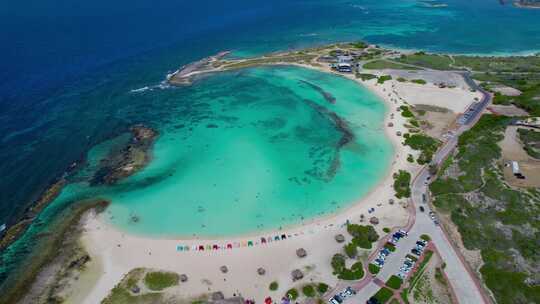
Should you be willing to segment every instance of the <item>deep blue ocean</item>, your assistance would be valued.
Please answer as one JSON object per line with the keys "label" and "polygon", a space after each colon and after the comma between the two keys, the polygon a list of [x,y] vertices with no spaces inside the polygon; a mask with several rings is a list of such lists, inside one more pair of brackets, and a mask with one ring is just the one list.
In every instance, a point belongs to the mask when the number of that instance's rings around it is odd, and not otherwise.
{"label": "deep blue ocean", "polygon": [[[234,56],[252,56],[268,52],[340,41],[366,40],[370,42],[396,48],[471,54],[491,54],[530,53],[540,51],[540,10],[517,9],[494,0],[455,0],[433,1],[399,0],[298,1],[290,0],[257,1],[239,0],[230,1],[134,0],[126,1],[30,0],[3,2],[0,11],[0,222],[13,224],[38,195],[74,162],[84,157],[89,148],[139,122],[151,123],[159,119],[166,119],[167,105],[159,102],[159,95],[139,95],[130,93],[133,89],[160,84],[168,73],[191,61],[225,50],[232,50]],[[432,4],[448,4],[433,8]]]}

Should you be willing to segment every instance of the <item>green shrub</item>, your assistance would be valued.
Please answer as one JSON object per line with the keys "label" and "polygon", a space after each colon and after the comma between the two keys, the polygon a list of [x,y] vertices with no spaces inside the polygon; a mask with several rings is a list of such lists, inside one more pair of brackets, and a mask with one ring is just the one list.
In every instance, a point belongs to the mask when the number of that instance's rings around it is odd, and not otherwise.
{"label": "green shrub", "polygon": [[353,242],[350,243],[344,246],[344,250],[346,254],[349,258],[354,258],[356,257],[358,252],[357,249],[357,244],[356,244]]}
{"label": "green shrub", "polygon": [[401,106],[400,107],[401,111],[401,115],[406,118],[414,118],[414,114],[413,113],[409,108],[408,106],[403,105]]}
{"label": "green shrub", "polygon": [[407,79],[406,79],[402,77],[398,77],[396,80],[399,82],[407,82]]}
{"label": "green shrub", "polygon": [[379,303],[385,303],[391,299],[393,295],[393,291],[388,288],[384,287],[382,287],[373,297],[379,301]]}
{"label": "green shrub", "polygon": [[388,233],[392,230],[391,229],[387,227],[384,227],[383,230],[383,232]]}
{"label": "green shrub", "polygon": [[367,249],[371,249],[372,243],[378,240],[379,236],[375,230],[374,227],[369,225],[365,226],[354,224],[349,224],[347,227],[348,232],[353,236],[352,242],[361,248]]}
{"label": "green shrub", "polygon": [[314,297],[315,295],[315,288],[311,285],[305,285],[302,289],[302,293],[307,297]]}
{"label": "green shrub", "polygon": [[323,283],[319,283],[317,286],[317,290],[321,295],[327,292],[327,291],[329,287],[327,284]]}
{"label": "green shrub", "polygon": [[338,275],[338,278],[344,280],[357,280],[361,279],[364,275],[364,273],[363,266],[361,262],[357,262],[352,265],[350,269],[344,268],[342,272]]}
{"label": "green shrub", "polygon": [[426,241],[431,241],[431,237],[430,236],[426,234],[423,234],[419,237],[422,239]]}
{"label": "green shrub", "polygon": [[368,269],[371,274],[375,274],[379,273],[380,269],[380,267],[374,264],[369,263],[371,264],[368,265]]}
{"label": "green shrub", "polygon": [[286,293],[286,295],[289,299],[293,300],[296,300],[298,298],[299,294],[297,290],[294,288],[289,289]]}
{"label": "green shrub", "polygon": [[399,170],[399,172],[393,174],[394,182],[393,186],[396,193],[395,196],[398,198],[406,198],[410,197],[411,191],[410,193],[410,188],[411,174],[408,172],[404,170]]}
{"label": "green shrub", "polygon": [[387,81],[392,79],[392,76],[388,75],[383,75],[378,78],[377,83],[382,84]]}
{"label": "green shrub", "polygon": [[162,290],[168,287],[178,285],[179,279],[179,274],[172,272],[163,272],[160,271],[156,272],[149,272],[145,275],[144,280],[145,285],[151,290],[156,291]]}
{"label": "green shrub", "polygon": [[272,291],[274,291],[278,289],[279,287],[279,285],[277,281],[274,281],[270,283],[269,288]]}
{"label": "green shrub", "polygon": [[345,257],[341,254],[336,254],[332,257],[331,264],[331,265],[333,269],[335,274],[338,274],[342,272],[345,267]]}
{"label": "green shrub", "polygon": [[395,275],[393,275],[387,280],[386,285],[391,288],[397,290],[400,288],[403,282],[402,279]]}
{"label": "green shrub", "polygon": [[414,163],[414,158],[412,154],[408,154],[407,159],[408,162],[413,163]]}
{"label": "green shrub", "polygon": [[426,84],[426,81],[422,79],[414,79],[410,81],[417,84],[425,85],[423,84]]}

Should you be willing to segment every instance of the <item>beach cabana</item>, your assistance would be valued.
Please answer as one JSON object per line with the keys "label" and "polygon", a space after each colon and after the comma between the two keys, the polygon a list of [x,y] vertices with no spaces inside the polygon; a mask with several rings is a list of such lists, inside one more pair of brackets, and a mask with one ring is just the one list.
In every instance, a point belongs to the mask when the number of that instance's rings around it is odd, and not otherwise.
{"label": "beach cabana", "polygon": [[261,237],[261,244],[266,244],[266,239],[263,237]]}
{"label": "beach cabana", "polygon": [[280,239],[280,237],[279,236],[275,236],[274,239],[275,241],[279,241]]}
{"label": "beach cabana", "polygon": [[198,250],[200,251],[204,251],[205,249],[203,245],[199,245]]}
{"label": "beach cabana", "polygon": [[270,235],[268,238],[267,236],[267,242],[269,242],[269,243],[273,241],[273,239]]}
{"label": "beach cabana", "polygon": [[247,242],[248,247],[249,247],[253,246],[253,242],[252,241],[248,241],[248,244]]}
{"label": "beach cabana", "polygon": [[177,251],[183,251],[184,247],[181,245],[177,245],[176,248]]}
{"label": "beach cabana", "polygon": [[209,250],[213,249],[212,248],[212,246],[210,245],[206,245],[206,249]]}
{"label": "beach cabana", "polygon": [[284,240],[288,237],[284,234],[281,235],[281,240]]}
{"label": "beach cabana", "polygon": [[216,244],[214,244],[212,248],[214,250],[218,250],[219,248],[220,247]]}
{"label": "beach cabana", "polygon": [[190,247],[186,245],[185,247],[184,245],[184,251],[190,251]]}
{"label": "beach cabana", "polygon": [[232,244],[228,243],[230,244],[227,244],[227,249],[232,249],[233,248]]}

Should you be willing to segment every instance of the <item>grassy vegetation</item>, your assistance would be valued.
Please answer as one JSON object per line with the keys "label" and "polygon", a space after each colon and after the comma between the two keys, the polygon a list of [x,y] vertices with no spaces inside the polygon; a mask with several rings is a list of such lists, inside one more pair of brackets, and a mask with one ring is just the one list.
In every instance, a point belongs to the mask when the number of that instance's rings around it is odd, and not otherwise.
{"label": "grassy vegetation", "polygon": [[431,162],[433,155],[437,150],[440,145],[440,142],[433,138],[429,136],[422,134],[404,134],[405,141],[405,145],[411,146],[412,149],[421,151],[421,153],[417,160],[418,164],[426,164]]}
{"label": "grassy vegetation", "polygon": [[371,80],[372,79],[376,79],[377,77],[376,75],[367,73],[357,73],[355,74],[356,78],[360,78],[363,81]]}
{"label": "grassy vegetation", "polygon": [[372,297],[376,299],[377,299],[379,303],[385,303],[389,301],[393,296],[393,292],[391,289],[384,287],[383,287]]}
{"label": "grassy vegetation", "polygon": [[411,178],[411,174],[408,172],[404,170],[399,170],[399,172],[393,174],[394,182],[393,186],[396,193],[395,196],[398,198],[406,198],[410,197],[411,193],[410,186]]}
{"label": "grassy vegetation", "polygon": [[398,77],[396,80],[399,82],[407,82],[407,79],[406,79],[402,77]]}
{"label": "grassy vegetation", "polygon": [[400,107],[401,111],[401,115],[406,118],[413,118],[415,117],[411,110],[407,106],[403,105],[401,106]]}
{"label": "grassy vegetation", "polygon": [[422,52],[418,52],[410,55],[403,55],[396,61],[400,62],[428,68],[442,70],[447,70],[451,69],[450,65],[452,61],[449,56],[444,55],[428,54]]}
{"label": "grassy vegetation", "polygon": [[368,270],[371,274],[375,274],[379,273],[380,269],[380,267],[376,265],[370,263],[368,266]]}
{"label": "grassy vegetation", "polygon": [[347,231],[353,236],[352,243],[361,248],[367,249],[371,249],[372,243],[378,240],[379,236],[375,230],[373,226],[369,225],[364,226],[355,224],[349,224],[347,227]]}
{"label": "grassy vegetation", "polygon": [[382,84],[387,81],[392,79],[392,76],[388,75],[382,75],[384,76],[380,76],[377,81],[378,84]]}
{"label": "grassy vegetation", "polygon": [[387,280],[385,284],[389,287],[393,289],[398,290],[401,286],[403,282],[403,280],[397,276],[395,275],[393,275]]}
{"label": "grassy vegetation", "polygon": [[445,286],[449,285],[448,284],[445,277],[443,273],[443,271],[440,267],[436,267],[435,270],[435,279],[440,283]]}
{"label": "grassy vegetation", "polygon": [[410,278],[409,281],[409,289],[410,291],[414,287],[418,280],[422,275],[424,271],[426,266],[429,262],[431,259],[433,255],[433,251],[429,250],[428,250],[424,252],[424,257],[422,261],[417,269]]}
{"label": "grassy vegetation", "polygon": [[517,130],[521,141],[524,145],[524,148],[528,155],[537,159],[540,159],[540,132],[532,130],[521,128]]}
{"label": "grassy vegetation", "polygon": [[540,298],[540,286],[528,284],[527,280],[534,280],[539,270],[540,251],[538,245],[540,241],[540,194],[536,191],[522,191],[511,188],[504,183],[500,167],[497,163],[501,156],[500,148],[497,144],[503,137],[505,126],[510,122],[509,118],[490,115],[484,115],[472,129],[464,133],[458,140],[458,150],[451,163],[430,186],[435,205],[440,210],[448,213],[461,234],[464,246],[470,250],[480,250],[484,264],[480,270],[485,283],[493,293],[498,303],[531,303]]}
{"label": "grassy vegetation", "polygon": [[425,80],[421,79],[414,79],[410,81],[413,83],[424,85],[427,83]]}
{"label": "grassy vegetation", "polygon": [[131,271],[113,288],[109,294],[101,303],[104,304],[129,304],[133,303],[140,304],[154,303],[158,303],[162,301],[162,293],[147,293],[138,295],[132,294],[130,290],[135,287],[142,277],[144,273],[144,269],[138,268]]}
{"label": "grassy vegetation", "polygon": [[145,275],[144,280],[145,285],[151,290],[155,291],[159,291],[172,286],[178,285],[179,279],[179,274],[172,272],[168,272],[157,271],[153,272],[149,272]]}
{"label": "grassy vegetation", "polygon": [[279,287],[279,283],[276,281],[274,281],[270,283],[269,286],[269,290],[274,291],[278,289]]}
{"label": "grassy vegetation", "polygon": [[395,69],[414,70],[418,70],[418,68],[412,67],[395,62],[386,60],[376,60],[367,63],[363,65],[364,70],[365,69],[372,69],[376,70],[383,69]]}
{"label": "grassy vegetation", "polygon": [[384,233],[388,233],[392,230],[390,228],[386,227],[384,227],[383,230]]}
{"label": "grassy vegetation", "polygon": [[413,290],[413,297],[416,302],[430,303],[434,303],[435,299],[432,287],[428,278],[425,274],[424,276],[420,277],[416,284],[414,289]]}
{"label": "grassy vegetation", "polygon": [[314,286],[310,284],[303,286],[302,291],[302,292],[305,296],[310,298],[315,296],[316,294],[316,292]]}
{"label": "grassy vegetation", "polygon": [[358,42],[353,42],[349,44],[351,47],[359,49],[364,49],[368,47],[369,45],[366,43],[362,41],[356,41]]}

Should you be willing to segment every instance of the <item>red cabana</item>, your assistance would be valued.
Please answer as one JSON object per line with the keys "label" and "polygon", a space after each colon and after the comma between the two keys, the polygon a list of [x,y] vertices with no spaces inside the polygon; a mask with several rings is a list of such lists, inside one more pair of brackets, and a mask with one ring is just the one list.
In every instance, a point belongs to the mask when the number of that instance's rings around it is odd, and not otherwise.
{"label": "red cabana", "polygon": [[232,244],[228,243],[230,244],[227,244],[227,249],[232,249],[232,247],[233,249]]}
{"label": "red cabana", "polygon": [[266,243],[266,239],[263,237],[261,237],[261,243],[264,244]]}
{"label": "red cabana", "polygon": [[198,250],[200,251],[204,251],[204,246],[203,245],[199,245]]}
{"label": "red cabana", "polygon": [[219,246],[215,244],[214,244],[212,248],[215,250],[218,250],[219,248]]}

